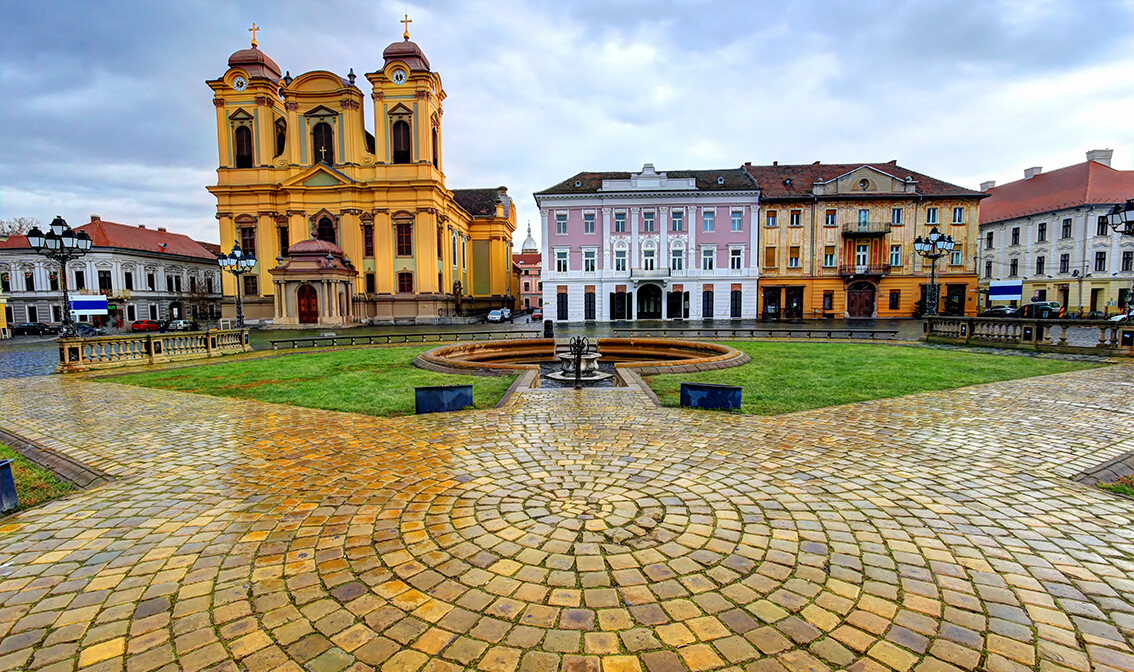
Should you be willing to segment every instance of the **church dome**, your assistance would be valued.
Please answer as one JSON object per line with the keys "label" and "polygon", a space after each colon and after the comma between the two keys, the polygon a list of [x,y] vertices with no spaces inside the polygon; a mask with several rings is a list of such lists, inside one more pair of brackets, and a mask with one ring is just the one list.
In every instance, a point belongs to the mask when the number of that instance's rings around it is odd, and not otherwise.
{"label": "church dome", "polygon": [[330,242],[318,239],[309,239],[291,245],[288,249],[288,257],[303,256],[325,256],[328,252],[335,257],[342,258],[343,252],[341,248]]}
{"label": "church dome", "polygon": [[282,74],[278,65],[268,56],[254,46],[248,49],[243,49],[233,53],[228,60],[229,67],[239,67],[245,70],[250,77],[264,77],[278,82]]}
{"label": "church dome", "polygon": [[415,42],[411,41],[407,37],[401,42],[395,42],[391,44],[383,51],[384,64],[388,66],[391,61],[404,61],[412,72],[430,72],[430,66],[428,61],[420,47]]}
{"label": "church dome", "polygon": [[523,243],[521,250],[523,254],[534,254],[539,252],[538,246],[531,233],[530,221],[527,227],[527,236]]}

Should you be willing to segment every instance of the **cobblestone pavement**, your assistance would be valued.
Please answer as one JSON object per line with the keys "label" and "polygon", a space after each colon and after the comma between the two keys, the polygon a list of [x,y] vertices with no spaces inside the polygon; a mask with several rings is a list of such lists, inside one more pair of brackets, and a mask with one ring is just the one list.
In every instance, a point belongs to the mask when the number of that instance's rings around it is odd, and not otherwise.
{"label": "cobblestone pavement", "polygon": [[633,671],[744,669],[756,672],[1021,671],[1134,672],[1134,502],[1064,478],[1134,448],[1134,378],[1130,365],[1106,368],[765,418],[656,408],[636,389],[523,391],[502,409],[397,419],[381,419],[53,377],[0,381],[0,425],[119,477],[117,481],[0,521],[0,670],[338,670]]}
{"label": "cobblestone pavement", "polygon": [[53,338],[47,337],[16,337],[12,339],[0,341],[0,378],[39,376],[51,374],[59,363],[58,349]]}

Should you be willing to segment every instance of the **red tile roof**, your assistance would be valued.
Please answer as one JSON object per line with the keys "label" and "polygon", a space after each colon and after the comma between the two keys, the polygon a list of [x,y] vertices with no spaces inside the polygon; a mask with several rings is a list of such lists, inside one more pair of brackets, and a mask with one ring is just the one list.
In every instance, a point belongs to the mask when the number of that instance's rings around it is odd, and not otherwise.
{"label": "red tile roof", "polygon": [[1103,205],[1121,203],[1134,196],[1134,171],[1120,171],[1094,161],[1088,161],[991,188],[988,193],[992,195],[982,203],[980,215],[981,224],[996,222],[1031,215],[1084,205]]}
{"label": "red tile roof", "polygon": [[[85,231],[92,239],[92,248],[107,247],[160,254],[166,254],[215,261],[216,255],[197,242],[185,235],[157,229],[126,225],[97,219],[87,224],[75,227],[75,231]],[[0,249],[13,249],[30,248],[26,236],[12,236],[6,241],[0,241]]]}
{"label": "red tile roof", "polygon": [[513,262],[521,264],[530,264],[535,265],[540,263],[542,255],[539,253],[530,253],[526,254],[513,254],[512,256]]}
{"label": "red tile roof", "polygon": [[823,164],[818,162],[802,165],[782,165],[744,166],[760,188],[762,200],[771,199],[811,198],[814,184],[818,182],[827,182],[865,166],[899,179],[913,179],[916,183],[916,194],[924,196],[981,196],[981,192],[964,188],[897,165],[896,160],[884,163]]}

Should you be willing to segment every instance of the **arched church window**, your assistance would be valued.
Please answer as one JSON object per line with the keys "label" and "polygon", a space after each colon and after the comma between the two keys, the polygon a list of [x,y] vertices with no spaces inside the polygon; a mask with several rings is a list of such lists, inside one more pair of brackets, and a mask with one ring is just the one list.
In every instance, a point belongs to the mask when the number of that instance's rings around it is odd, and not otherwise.
{"label": "arched church window", "polygon": [[320,122],[313,127],[313,150],[316,161],[330,165],[334,163],[333,134],[330,124],[324,122]]}
{"label": "arched church window", "polygon": [[397,164],[411,163],[411,140],[410,127],[409,123],[404,120],[399,120],[394,122],[392,129],[393,143],[393,162]]}
{"label": "arched church window", "polygon": [[332,243],[336,243],[336,233],[334,224],[329,218],[323,217],[318,223],[316,235],[317,239]]}
{"label": "arched church window", "polygon": [[286,121],[282,119],[278,119],[275,124],[275,134],[276,146],[275,157],[279,157],[284,153],[286,146]]}
{"label": "arched church window", "polygon": [[435,168],[439,170],[439,153],[438,130],[435,125],[432,129],[432,161]]}
{"label": "arched church window", "polygon": [[236,168],[250,168],[254,166],[252,135],[251,129],[247,126],[236,126],[234,133]]}

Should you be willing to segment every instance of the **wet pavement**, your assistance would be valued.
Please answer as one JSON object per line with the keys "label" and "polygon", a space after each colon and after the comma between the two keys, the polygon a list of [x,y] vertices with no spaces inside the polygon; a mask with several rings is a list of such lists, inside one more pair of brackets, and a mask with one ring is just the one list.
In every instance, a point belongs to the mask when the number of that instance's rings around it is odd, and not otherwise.
{"label": "wet pavement", "polygon": [[1123,365],[765,418],[658,408],[638,389],[522,391],[501,409],[387,419],[177,393],[53,376],[0,381],[0,426],[116,476],[115,482],[0,520],[0,670],[369,670],[593,671],[742,669],[757,672],[1019,670],[1134,671],[1134,501],[1069,481],[1079,471],[1134,449],[1133,367]]}

